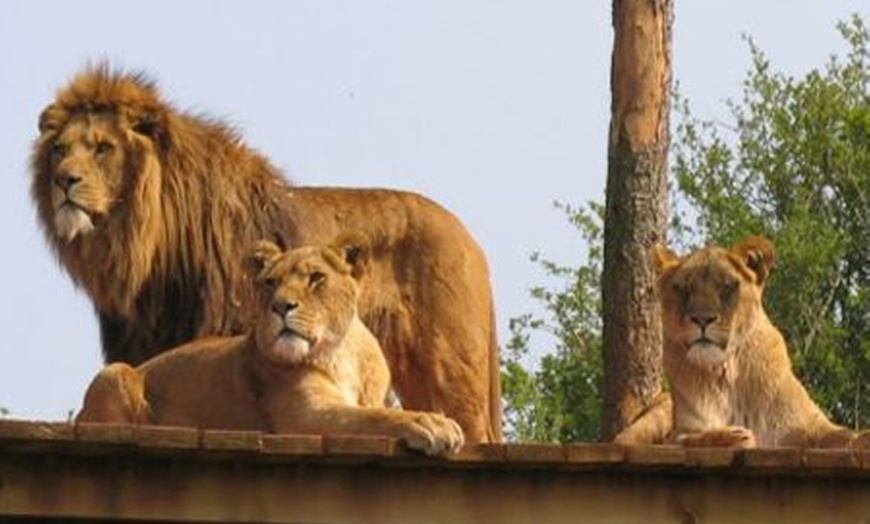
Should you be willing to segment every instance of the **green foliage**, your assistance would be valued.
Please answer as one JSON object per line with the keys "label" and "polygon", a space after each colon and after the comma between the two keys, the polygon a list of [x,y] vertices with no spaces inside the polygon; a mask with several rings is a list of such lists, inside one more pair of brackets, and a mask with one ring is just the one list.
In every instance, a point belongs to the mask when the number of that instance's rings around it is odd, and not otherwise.
{"label": "green foliage", "polygon": [[[796,372],[817,400],[838,422],[859,427],[870,426],[870,329],[870,51],[870,35],[861,18],[855,16],[838,28],[851,49],[845,60],[833,56],[825,67],[798,79],[776,72],[760,49],[750,40],[751,66],[744,81],[742,99],[727,103],[732,121],[722,124],[693,117],[687,101],[678,96],[674,104],[677,124],[672,142],[672,244],[684,251],[702,243],[732,244],[751,234],[764,234],[775,241],[780,261],[766,292],[766,308],[788,339]],[[504,387],[510,438],[551,441],[590,440],[596,437],[600,404],[601,359],[599,281],[601,265],[600,205],[584,209],[564,208],[589,246],[589,258],[578,268],[570,268],[533,256],[548,274],[563,279],[561,289],[534,288],[531,296],[545,307],[546,319],[525,315],[511,320],[511,337],[505,357]],[[549,332],[556,340],[554,350],[535,349],[534,354],[545,354],[537,371],[526,371],[519,362],[531,353],[532,332]]]}
{"label": "green foliage", "polygon": [[[527,314],[510,320],[511,337],[505,348],[502,381],[509,440],[558,441],[596,440],[601,403],[599,392],[601,380],[601,323],[599,282],[602,258],[601,223],[603,208],[595,203],[580,209],[558,203],[589,246],[585,263],[575,268],[560,265],[534,254],[531,260],[540,264],[548,275],[561,281],[563,288],[556,291],[543,287],[532,288],[532,297],[542,304],[548,317],[544,319]],[[535,332],[544,333],[555,342],[555,349],[542,358],[536,371],[527,371],[520,362],[529,355],[531,334]]]}

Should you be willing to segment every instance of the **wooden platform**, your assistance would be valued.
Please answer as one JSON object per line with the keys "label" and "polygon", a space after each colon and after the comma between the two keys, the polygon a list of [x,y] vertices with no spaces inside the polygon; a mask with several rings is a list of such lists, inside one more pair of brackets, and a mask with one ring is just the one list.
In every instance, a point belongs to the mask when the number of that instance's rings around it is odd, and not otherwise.
{"label": "wooden platform", "polygon": [[408,452],[388,438],[278,436],[249,432],[202,431],[197,429],[54,423],[4,420],[0,422],[0,522],[82,519],[151,522],[432,523],[752,523],[854,523],[870,521],[870,453],[788,449],[738,451],[727,449],[689,450],[672,446],[630,447],[596,444],[558,445],[473,445],[451,460],[431,459]]}

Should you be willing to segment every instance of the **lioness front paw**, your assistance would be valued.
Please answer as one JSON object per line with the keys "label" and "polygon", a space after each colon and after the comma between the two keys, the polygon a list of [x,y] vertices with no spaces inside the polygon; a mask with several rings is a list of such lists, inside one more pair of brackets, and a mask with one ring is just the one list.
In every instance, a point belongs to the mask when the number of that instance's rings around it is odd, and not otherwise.
{"label": "lioness front paw", "polygon": [[410,448],[421,451],[430,456],[442,456],[456,453],[464,443],[464,437],[461,427],[452,419],[438,413],[424,412],[416,412],[410,415],[407,426],[402,433],[401,440]]}
{"label": "lioness front paw", "polygon": [[757,447],[757,441],[755,435],[750,429],[739,426],[729,426],[724,428],[695,433],[684,434],[677,437],[677,442],[687,447],[727,447],[750,448]]}

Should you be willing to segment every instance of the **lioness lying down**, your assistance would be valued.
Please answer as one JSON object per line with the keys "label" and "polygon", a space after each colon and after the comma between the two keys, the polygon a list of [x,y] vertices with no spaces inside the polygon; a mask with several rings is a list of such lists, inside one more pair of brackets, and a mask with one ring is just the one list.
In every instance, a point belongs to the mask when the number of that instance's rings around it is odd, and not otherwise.
{"label": "lioness lying down", "polygon": [[284,253],[274,244],[261,242],[249,259],[250,271],[261,296],[249,336],[197,340],[148,360],[137,368],[121,363],[110,364],[99,373],[88,388],[78,422],[123,422],[230,429],[258,430],[275,433],[380,435],[398,437],[410,447],[434,456],[455,452],[463,443],[463,432],[455,421],[437,413],[406,411],[384,407],[391,376],[378,342],[356,315],[360,281],[369,265],[367,249],[348,239],[335,246],[298,248]]}
{"label": "lioness lying down", "polygon": [[730,446],[867,447],[870,436],[832,423],[812,399],[793,373],[784,338],[767,316],[762,301],[764,286],[775,264],[774,246],[765,238],[753,237],[732,248],[708,247],[682,257],[658,245],[653,250],[652,257],[658,277],[658,289],[661,302],[664,340],[663,356],[665,372],[671,385],[670,398],[663,394],[651,409],[617,437],[617,443],[637,443],[661,440],[680,442],[688,446]]}

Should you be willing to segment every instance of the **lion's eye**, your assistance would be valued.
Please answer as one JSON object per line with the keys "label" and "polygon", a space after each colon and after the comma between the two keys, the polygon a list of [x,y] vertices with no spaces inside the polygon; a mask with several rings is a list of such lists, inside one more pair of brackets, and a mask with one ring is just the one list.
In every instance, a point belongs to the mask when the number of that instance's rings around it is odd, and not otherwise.
{"label": "lion's eye", "polygon": [[318,272],[313,272],[309,277],[309,287],[316,287],[320,285],[320,284],[324,282],[326,277],[324,273]]}
{"label": "lion's eye", "polygon": [[50,151],[51,156],[57,159],[61,158],[65,156],[68,150],[67,144],[56,142],[51,146]]}
{"label": "lion's eye", "polygon": [[739,281],[735,279],[731,279],[726,281],[723,289],[723,296],[726,298],[731,298],[739,288]]}
{"label": "lion's eye", "polygon": [[95,151],[96,155],[104,155],[109,153],[114,150],[114,146],[111,142],[105,141],[101,141],[96,144]]}
{"label": "lion's eye", "polygon": [[265,290],[270,293],[276,290],[279,286],[280,282],[278,278],[272,277],[268,277],[262,280],[262,284]]}

